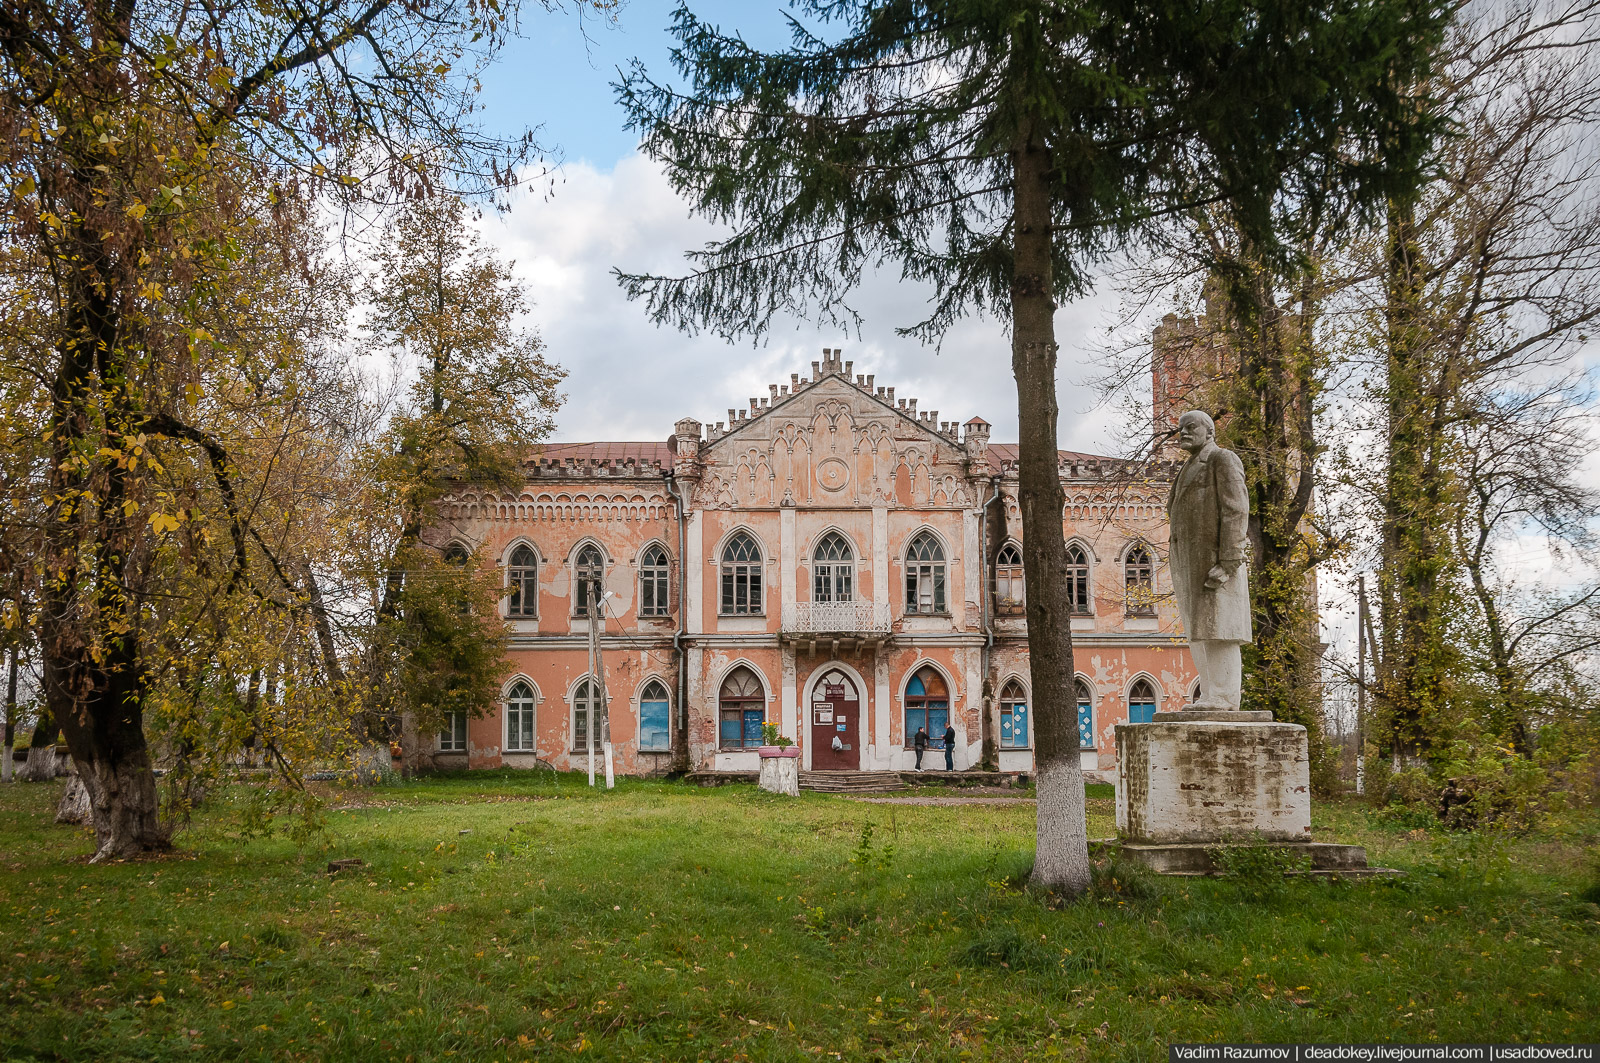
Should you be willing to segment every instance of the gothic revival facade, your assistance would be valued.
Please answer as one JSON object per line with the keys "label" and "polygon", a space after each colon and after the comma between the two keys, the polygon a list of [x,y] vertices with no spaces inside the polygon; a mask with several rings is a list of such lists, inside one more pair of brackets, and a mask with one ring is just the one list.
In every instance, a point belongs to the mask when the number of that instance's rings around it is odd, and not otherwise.
{"label": "gothic revival facade", "polygon": [[[502,573],[511,645],[500,710],[480,719],[458,719],[434,742],[438,766],[581,768],[586,762],[588,709],[604,683],[618,772],[755,771],[763,721],[773,723],[800,747],[805,769],[908,770],[919,726],[934,739],[925,766],[943,766],[942,735],[953,727],[955,767],[1031,771],[1034,734],[1025,628],[1015,444],[994,443],[984,420],[942,421],[826,349],[822,360],[716,424],[680,419],[668,443],[551,443],[527,463],[527,484],[515,495],[465,489],[444,501],[433,537],[440,550],[458,545]],[[1191,699],[1196,675],[1178,628],[1163,564],[1165,484],[1114,458],[1062,451],[1063,534],[1068,543],[1083,766],[1114,772],[1114,725]],[[601,668],[590,671],[589,597],[601,598]]]}

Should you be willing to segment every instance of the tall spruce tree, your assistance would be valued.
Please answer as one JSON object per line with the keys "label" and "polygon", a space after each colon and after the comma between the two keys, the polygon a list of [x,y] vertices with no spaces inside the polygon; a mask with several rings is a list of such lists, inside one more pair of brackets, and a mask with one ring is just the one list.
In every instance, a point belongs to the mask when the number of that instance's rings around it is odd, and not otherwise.
{"label": "tall spruce tree", "polygon": [[[629,296],[644,299],[655,321],[732,337],[761,335],[779,312],[853,324],[846,298],[867,269],[897,263],[905,279],[931,285],[930,313],[902,332],[930,341],[965,314],[989,312],[1009,323],[1018,396],[1024,563],[1039,789],[1036,882],[1071,894],[1083,891],[1089,878],[1077,731],[1057,449],[1055,308],[1089,289],[1093,266],[1153,220],[1228,197],[1256,244],[1276,254],[1270,206],[1301,166],[1332,167],[1351,200],[1372,203],[1409,184],[1427,133],[1427,107],[1393,88],[1418,84],[1444,9],[1425,0],[1335,0],[1159,6],[1127,0],[796,0],[791,47],[767,54],[678,8],[675,62],[692,87],[681,93],[636,65],[618,90],[647,151],[702,214],[733,226],[733,234],[692,254],[684,276],[619,275]],[[1378,143],[1410,147],[1376,163]]]}

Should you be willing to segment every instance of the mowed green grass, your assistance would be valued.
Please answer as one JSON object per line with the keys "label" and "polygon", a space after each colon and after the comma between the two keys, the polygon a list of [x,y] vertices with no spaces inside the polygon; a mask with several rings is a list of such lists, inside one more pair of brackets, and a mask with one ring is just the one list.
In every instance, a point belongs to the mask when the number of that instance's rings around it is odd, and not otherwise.
{"label": "mowed green grass", "polygon": [[[1502,843],[1382,832],[1357,805],[1320,807],[1318,835],[1366,842],[1375,861],[1408,871],[1400,881],[1150,880],[1107,875],[1096,897],[1065,905],[1018,886],[1032,860],[1034,809],[1026,804],[938,807],[872,804],[816,794],[786,800],[743,786],[708,790],[625,779],[612,794],[592,792],[577,778],[539,774],[462,776],[367,792],[334,791],[325,835],[309,844],[231,837],[230,794],[220,794],[168,859],[91,868],[89,836],[51,822],[58,784],[0,787],[0,1058],[11,1060],[320,1059],[913,1060],[1165,1059],[1171,1041],[1600,1041],[1600,909],[1580,897],[1595,881],[1586,857],[1594,832]],[[1109,788],[1091,788],[1091,834],[1112,833]],[[329,876],[328,860],[362,858],[365,867]]]}

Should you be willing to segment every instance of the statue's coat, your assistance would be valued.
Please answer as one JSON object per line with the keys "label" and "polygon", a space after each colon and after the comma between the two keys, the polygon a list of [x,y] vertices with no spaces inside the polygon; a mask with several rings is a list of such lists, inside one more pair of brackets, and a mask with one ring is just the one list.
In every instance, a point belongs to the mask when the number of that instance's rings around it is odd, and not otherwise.
{"label": "statue's coat", "polygon": [[[1189,640],[1252,641],[1252,628],[1245,558],[1248,534],[1249,502],[1243,467],[1237,455],[1210,442],[1188,459],[1172,485],[1167,503],[1170,525],[1170,569],[1180,616]],[[1238,563],[1228,581],[1215,591],[1205,588],[1208,571],[1219,563],[1226,569]]]}

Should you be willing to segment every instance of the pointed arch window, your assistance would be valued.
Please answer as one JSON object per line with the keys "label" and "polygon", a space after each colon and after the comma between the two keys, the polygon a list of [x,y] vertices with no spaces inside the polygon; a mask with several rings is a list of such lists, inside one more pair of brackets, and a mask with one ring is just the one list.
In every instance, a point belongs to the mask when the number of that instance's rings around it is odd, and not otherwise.
{"label": "pointed arch window", "polygon": [[1030,743],[1030,724],[1026,692],[1019,681],[1012,679],[1003,686],[1000,702],[1000,748],[1027,749]]}
{"label": "pointed arch window", "polygon": [[909,614],[942,614],[947,612],[946,599],[946,563],[942,546],[931,532],[925,531],[917,535],[908,546],[905,569],[905,611]]}
{"label": "pointed arch window", "polygon": [[1094,750],[1093,695],[1088,685],[1082,678],[1075,682],[1080,749]]}
{"label": "pointed arch window", "polygon": [[761,551],[755,539],[746,532],[741,531],[734,535],[724,547],[721,560],[721,580],[720,615],[759,615],[762,611],[763,561]]}
{"label": "pointed arch window", "polygon": [[1153,721],[1153,716],[1156,710],[1157,700],[1153,686],[1148,679],[1141,678],[1134,683],[1128,693],[1128,719],[1130,723],[1148,723]]}
{"label": "pointed arch window", "polygon": [[590,600],[594,601],[597,611],[600,605],[604,575],[604,559],[598,547],[587,543],[577,554],[574,561],[574,616],[588,617]]}
{"label": "pointed arch window", "polygon": [[1090,571],[1087,551],[1079,543],[1069,543],[1067,547],[1066,570],[1066,583],[1071,612],[1076,615],[1087,615],[1091,613],[1090,600]]}
{"label": "pointed arch window", "polygon": [[591,708],[593,712],[596,751],[600,748],[600,743],[604,735],[603,716],[605,708],[600,685],[591,678],[584,678],[575,689],[572,701],[572,751],[577,752],[587,752],[589,745],[589,720]]}
{"label": "pointed arch window", "polygon": [[537,557],[529,546],[521,544],[512,551],[508,565],[508,581],[510,592],[507,608],[507,615],[516,618],[535,618],[537,614]]}
{"label": "pointed arch window", "polygon": [[670,567],[666,551],[658,544],[651,544],[641,554],[639,564],[640,594],[639,615],[647,617],[664,617],[669,615],[669,587]]}
{"label": "pointed arch window", "polygon": [[912,675],[905,688],[904,709],[904,743],[906,748],[913,748],[916,730],[924,727],[929,738],[929,748],[939,750],[944,749],[944,735],[949,723],[949,691],[944,678],[932,666],[923,666]]}
{"label": "pointed arch window", "polygon": [[813,600],[819,602],[848,602],[854,599],[853,579],[854,571],[854,557],[852,548],[844,536],[832,531],[819,542],[813,554]]}
{"label": "pointed arch window", "polygon": [[719,744],[722,749],[756,748],[762,744],[762,724],[765,718],[766,700],[763,686],[753,671],[745,666],[734,669],[725,679],[719,693]]}
{"label": "pointed arch window", "polygon": [[506,751],[511,752],[536,752],[535,717],[536,700],[533,690],[527,683],[519,681],[513,685],[507,695],[505,704],[506,722]]}
{"label": "pointed arch window", "polygon": [[1150,616],[1155,614],[1154,581],[1154,567],[1150,550],[1146,545],[1139,543],[1130,548],[1124,559],[1126,613],[1133,616]]}
{"label": "pointed arch window", "polygon": [[463,544],[457,541],[453,541],[446,546],[442,556],[446,563],[459,566],[465,565],[470,557],[469,552]]}
{"label": "pointed arch window", "polygon": [[639,739],[639,750],[643,752],[668,752],[671,748],[670,717],[670,701],[666,686],[658,680],[651,680],[640,694]]}
{"label": "pointed arch window", "polygon": [[1016,614],[1022,611],[1024,604],[1024,574],[1022,556],[1016,543],[1009,542],[1004,544],[996,555],[994,573],[994,589],[996,612],[1002,614]]}

